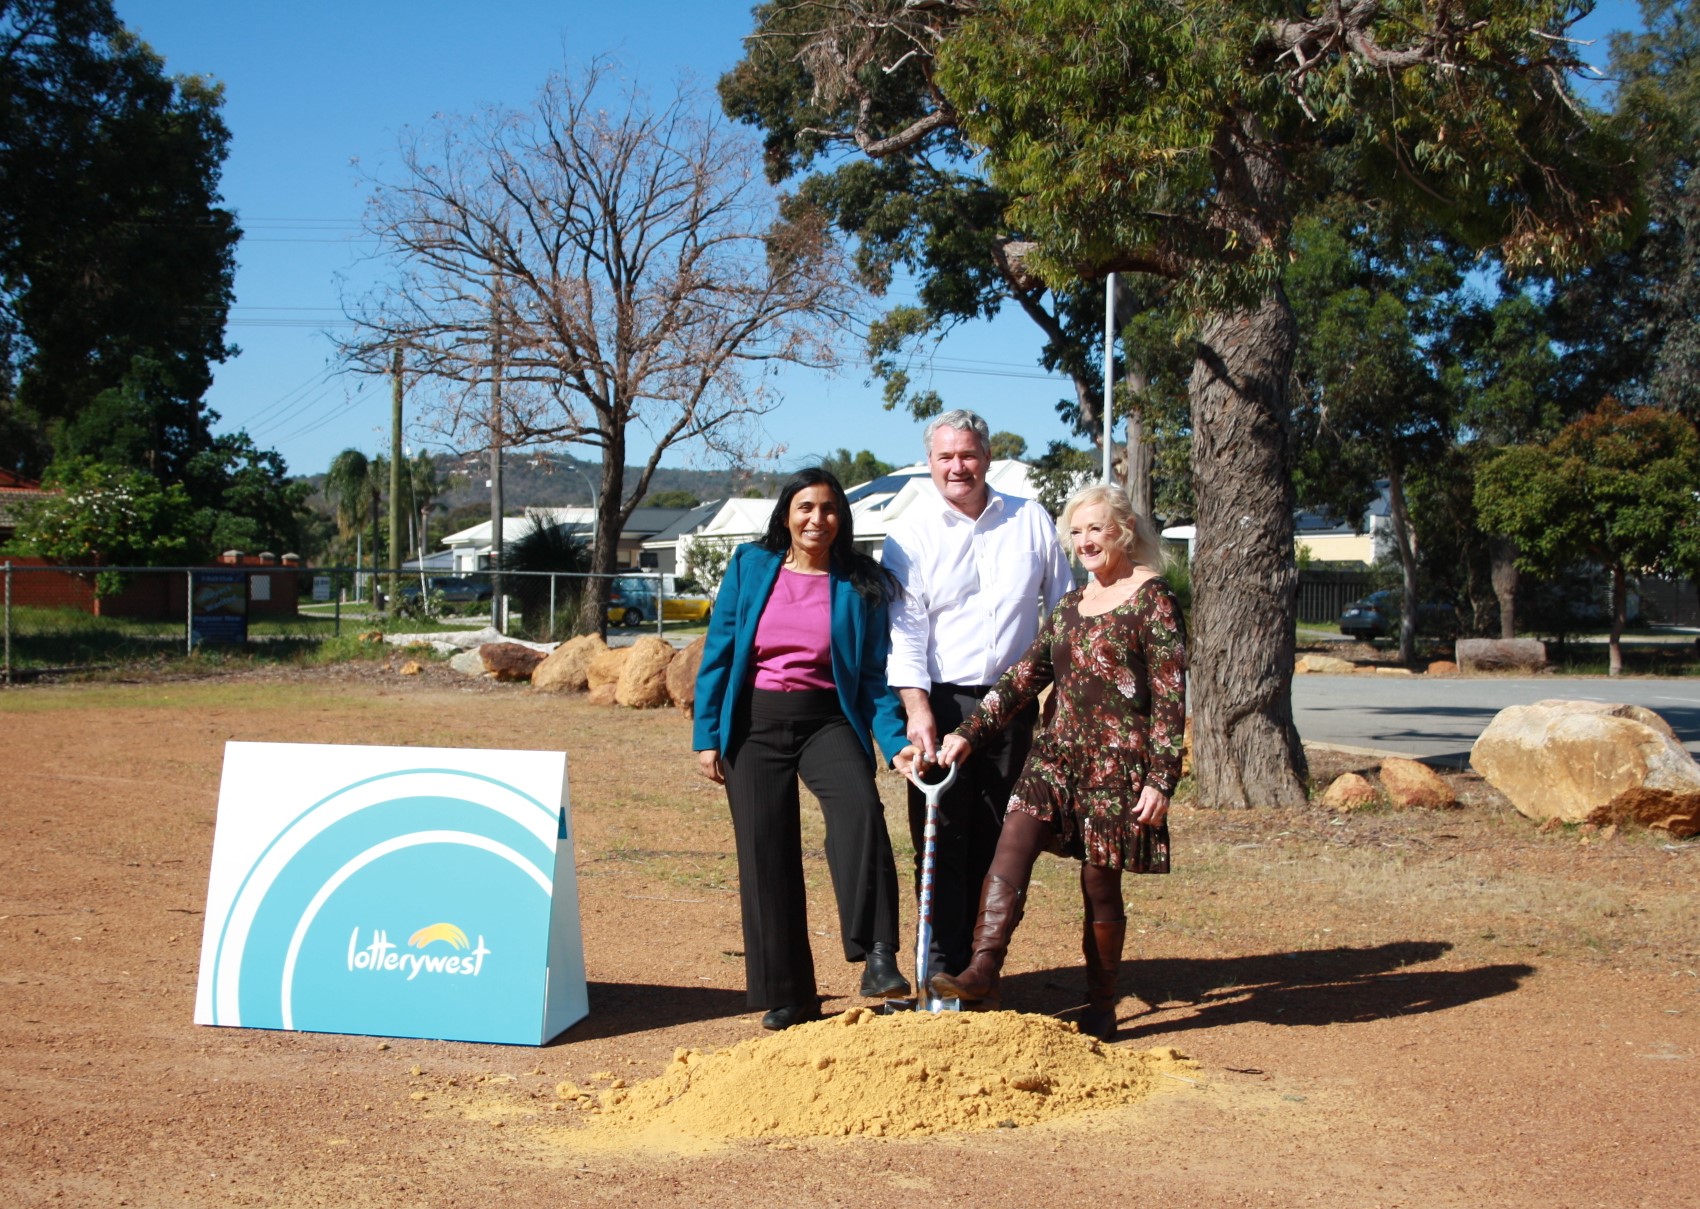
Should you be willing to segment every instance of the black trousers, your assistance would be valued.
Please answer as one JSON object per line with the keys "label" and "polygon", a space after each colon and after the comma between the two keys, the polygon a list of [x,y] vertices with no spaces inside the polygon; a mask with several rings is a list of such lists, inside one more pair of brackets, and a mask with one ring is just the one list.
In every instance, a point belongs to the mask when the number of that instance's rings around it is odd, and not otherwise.
{"label": "black trousers", "polygon": [[875,941],[897,945],[898,894],[895,864],[870,758],[841,710],[835,690],[777,692],[749,689],[739,707],[733,741],[726,755],[726,782],[738,858],[748,1006],[762,1008],[812,1001],[817,993],[809,936],[801,844],[799,776],[820,802],[826,826],[826,857],[837,903],[843,950],[848,961],[861,961]]}
{"label": "black trousers", "polygon": [[[968,964],[982,885],[991,865],[1011,790],[1027,759],[1039,711],[1035,702],[1016,716],[1011,725],[976,749],[960,769],[952,787],[941,798],[934,870],[933,926],[929,971],[959,972]],[[928,695],[940,739],[958,727],[975,708],[988,689],[938,684]],[[910,830],[915,852],[915,882],[919,894],[926,811],[924,795],[910,785],[908,803]]]}

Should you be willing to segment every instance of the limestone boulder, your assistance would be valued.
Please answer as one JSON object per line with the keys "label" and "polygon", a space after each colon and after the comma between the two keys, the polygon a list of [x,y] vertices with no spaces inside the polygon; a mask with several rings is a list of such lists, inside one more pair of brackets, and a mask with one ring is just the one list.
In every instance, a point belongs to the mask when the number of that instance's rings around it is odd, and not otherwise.
{"label": "limestone boulder", "polygon": [[625,661],[629,657],[632,647],[621,647],[606,650],[593,656],[587,666],[587,688],[592,691],[604,686],[612,687],[618,683]]}
{"label": "limestone boulder", "polygon": [[1462,673],[1495,672],[1512,672],[1533,673],[1543,671],[1547,663],[1545,644],[1536,639],[1460,639],[1455,643],[1455,662]]}
{"label": "limestone boulder", "polygon": [[588,689],[588,668],[592,660],[609,649],[600,635],[591,634],[578,637],[563,643],[545,659],[532,674],[531,683],[539,691],[562,692],[582,692]]}
{"label": "limestone boulder", "polygon": [[646,635],[637,639],[624,663],[616,686],[615,703],[630,708],[656,708],[668,704],[667,669],[676,654],[673,647],[661,637]]}
{"label": "limestone boulder", "polygon": [[695,685],[706,640],[706,635],[698,637],[677,653],[668,666],[666,680],[668,698],[687,718],[694,717],[694,703]]}
{"label": "limestone boulder", "polygon": [[1295,662],[1295,674],[1352,674],[1356,669],[1356,665],[1350,661],[1333,656],[1313,653],[1300,656]]}
{"label": "limestone boulder", "polygon": [[1458,805],[1456,795],[1446,780],[1428,766],[1413,760],[1391,757],[1383,760],[1379,770],[1380,781],[1390,803],[1398,809],[1449,809]]}
{"label": "limestone boulder", "polygon": [[1437,660],[1429,663],[1426,669],[1426,674],[1431,677],[1444,676],[1455,676],[1459,674],[1460,669],[1457,663],[1449,660]]}
{"label": "limestone boulder", "polygon": [[463,675],[475,677],[480,677],[486,674],[486,668],[479,653],[479,649],[475,649],[462,651],[452,656],[449,660],[449,665],[451,669]]}
{"label": "limestone boulder", "polygon": [[1582,701],[1550,700],[1502,710],[1477,740],[1471,754],[1471,765],[1524,815],[1539,822],[1555,818],[1564,823],[1637,821],[1683,838],[1700,831],[1700,766],[1675,738],[1668,724],[1654,712],[1639,706]]}
{"label": "limestone boulder", "polygon": [[500,681],[529,681],[533,671],[544,659],[544,654],[528,646],[510,642],[486,644],[478,648],[478,653],[486,670]]}
{"label": "limestone boulder", "polygon": [[1346,813],[1375,804],[1378,799],[1377,790],[1369,780],[1357,773],[1349,772],[1336,778],[1321,795],[1320,802],[1325,808],[1341,813]]}
{"label": "limestone boulder", "polygon": [[615,696],[616,690],[616,683],[601,683],[590,688],[587,695],[587,699],[590,704],[612,706],[616,704]]}

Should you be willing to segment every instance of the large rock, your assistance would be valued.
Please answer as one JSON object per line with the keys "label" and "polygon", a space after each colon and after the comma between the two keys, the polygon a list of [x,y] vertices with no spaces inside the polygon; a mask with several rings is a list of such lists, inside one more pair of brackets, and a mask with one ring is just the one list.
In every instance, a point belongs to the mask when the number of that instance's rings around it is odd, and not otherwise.
{"label": "large rock", "polygon": [[1295,674],[1350,674],[1356,671],[1356,665],[1350,661],[1327,655],[1314,653],[1301,656],[1295,662]]}
{"label": "large rock", "polygon": [[590,688],[587,695],[587,700],[590,704],[611,706],[615,705],[616,683],[601,683]]}
{"label": "large rock", "polygon": [[1375,804],[1379,796],[1373,784],[1358,773],[1348,772],[1336,778],[1321,795],[1320,802],[1325,808],[1341,813],[1345,813]]}
{"label": "large rock", "polygon": [[1662,717],[1640,706],[1580,701],[1547,700],[1531,706],[1514,706],[1501,711],[1474,744],[1470,764],[1524,815],[1539,822],[1554,818],[1566,823],[1639,821],[1683,838],[1700,830],[1700,767],[1676,739]]}
{"label": "large rock", "polygon": [[486,670],[500,681],[529,681],[534,670],[544,659],[544,654],[528,646],[513,642],[488,643],[477,649]]}
{"label": "large rock", "polygon": [[1452,676],[1459,674],[1459,667],[1456,662],[1445,660],[1438,660],[1429,662],[1425,674],[1431,677]]}
{"label": "large rock", "polygon": [[661,637],[646,634],[634,642],[625,661],[616,685],[615,703],[630,708],[655,708],[668,704],[667,669],[675,654],[673,647]]}
{"label": "large rock", "polygon": [[486,669],[478,649],[473,649],[460,652],[452,656],[449,661],[450,668],[458,673],[469,676],[480,677],[486,675]]}
{"label": "large rock", "polygon": [[1460,638],[1455,643],[1455,661],[1460,672],[1515,672],[1532,673],[1544,670],[1547,662],[1545,644],[1535,639],[1470,639]]}
{"label": "large rock", "polygon": [[587,667],[587,687],[592,692],[604,686],[611,688],[618,683],[626,660],[630,654],[632,647],[621,647],[604,651],[593,656]]}
{"label": "large rock", "polygon": [[1380,781],[1390,803],[1397,808],[1447,809],[1457,805],[1456,795],[1448,783],[1430,767],[1413,760],[1391,757],[1383,760],[1379,770]]}
{"label": "large rock", "polygon": [[694,699],[696,679],[706,641],[706,635],[698,637],[677,653],[667,667],[666,686],[669,700],[688,718],[694,717]]}
{"label": "large rock", "polygon": [[1610,803],[1590,813],[1586,822],[1610,828],[1619,823],[1635,823],[1645,827],[1665,830],[1675,838],[1684,839],[1700,834],[1700,793],[1681,793],[1642,787],[1629,790],[1619,795]]}
{"label": "large rock", "polygon": [[609,649],[600,635],[591,634],[578,637],[561,644],[533,672],[531,682],[534,688],[543,691],[560,692],[564,691],[581,692],[588,690],[588,667],[593,658]]}

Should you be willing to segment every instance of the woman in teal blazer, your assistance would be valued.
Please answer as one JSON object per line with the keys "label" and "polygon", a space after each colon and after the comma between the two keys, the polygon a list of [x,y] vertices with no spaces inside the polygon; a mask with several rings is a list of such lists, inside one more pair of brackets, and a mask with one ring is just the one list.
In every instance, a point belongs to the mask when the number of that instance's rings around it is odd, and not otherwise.
{"label": "woman in teal blazer", "polygon": [[888,644],[887,603],[896,585],[870,556],[855,551],[849,509],[842,488],[830,473],[812,467],[784,485],[763,538],[735,549],[718,593],[697,679],[693,742],[703,774],[727,789],[738,853],[748,1003],[764,1010],[763,1027],[778,1029],[821,1016],[808,930],[801,852],[799,776],[820,802],[826,824],[826,854],[838,908],[845,959],[865,963],[860,991],[872,997],[904,996],[911,989],[897,968],[898,894],[895,864],[874,777],[876,739],[887,761],[907,743],[900,703],[884,679]]}

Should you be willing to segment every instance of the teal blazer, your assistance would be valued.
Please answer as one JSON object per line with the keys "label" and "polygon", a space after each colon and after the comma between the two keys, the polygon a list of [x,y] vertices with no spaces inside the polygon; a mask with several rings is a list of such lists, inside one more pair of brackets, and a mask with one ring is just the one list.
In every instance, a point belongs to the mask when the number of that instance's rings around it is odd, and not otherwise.
{"label": "teal blazer", "polygon": [[[752,652],[758,622],[779,575],[783,557],[753,543],[736,547],[715,600],[696,685],[693,737],[693,750],[714,750],[726,755],[738,703],[753,681]],[[831,616],[830,647],[833,677],[841,707],[872,762],[875,756],[869,732],[876,738],[887,762],[908,743],[901,703],[885,679],[889,637],[887,604],[868,602],[835,567],[831,573]]]}

